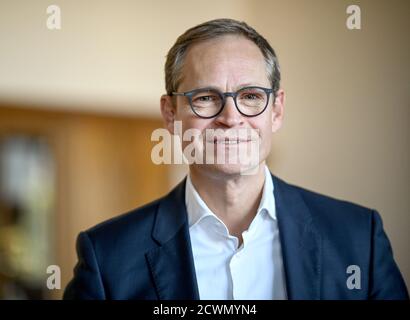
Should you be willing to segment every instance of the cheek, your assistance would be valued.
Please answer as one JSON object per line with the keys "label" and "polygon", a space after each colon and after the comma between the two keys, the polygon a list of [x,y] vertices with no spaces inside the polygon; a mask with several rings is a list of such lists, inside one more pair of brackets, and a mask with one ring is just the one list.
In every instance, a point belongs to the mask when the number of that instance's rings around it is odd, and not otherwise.
{"label": "cheek", "polygon": [[270,152],[272,143],[272,128],[271,113],[265,115],[267,116],[260,119],[255,119],[251,124],[252,128],[258,130],[260,138],[260,151],[262,152],[263,156],[265,156]]}
{"label": "cheek", "polygon": [[272,133],[272,128],[271,113],[267,113],[265,117],[257,118],[250,122],[251,127],[259,131],[259,135],[263,140],[270,139],[270,137]]}
{"label": "cheek", "polygon": [[184,133],[186,138],[184,139],[187,139],[182,142],[182,144],[184,148],[193,141],[192,135],[205,134],[205,129],[209,127],[209,125],[210,121],[203,119],[199,119],[196,117],[184,117],[183,119],[179,119],[181,122],[182,133]]}
{"label": "cheek", "polygon": [[202,119],[198,119],[196,116],[189,112],[188,111],[188,107],[186,106],[177,106],[177,111],[175,116],[175,120],[178,121],[179,126],[182,128],[182,132],[184,132],[189,129],[196,129],[201,130],[204,124],[202,123]]}

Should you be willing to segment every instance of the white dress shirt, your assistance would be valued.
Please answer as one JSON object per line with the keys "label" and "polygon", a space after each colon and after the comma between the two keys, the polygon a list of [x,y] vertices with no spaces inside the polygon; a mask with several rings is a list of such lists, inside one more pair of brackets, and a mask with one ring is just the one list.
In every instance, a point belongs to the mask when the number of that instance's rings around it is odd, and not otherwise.
{"label": "white dress shirt", "polygon": [[242,245],[238,248],[239,241],[237,237],[230,235],[227,227],[207,206],[193,186],[189,174],[187,178],[185,200],[187,209],[190,235],[200,299],[246,300],[251,299],[287,299],[284,271],[275,206],[272,177],[269,170],[265,165],[265,179],[261,201],[256,214],[248,229],[242,233],[243,241]]}

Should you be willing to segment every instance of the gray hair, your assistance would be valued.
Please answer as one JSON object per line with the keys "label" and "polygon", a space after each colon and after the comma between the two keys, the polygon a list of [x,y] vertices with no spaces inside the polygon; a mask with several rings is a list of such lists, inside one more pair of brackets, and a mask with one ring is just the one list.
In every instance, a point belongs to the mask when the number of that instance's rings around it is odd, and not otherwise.
{"label": "gray hair", "polygon": [[176,91],[182,80],[182,68],[187,51],[190,46],[196,43],[226,35],[241,35],[255,43],[261,51],[264,57],[267,67],[267,74],[273,90],[275,94],[280,86],[280,70],[278,60],[275,52],[267,40],[251,27],[244,22],[231,19],[217,19],[205,22],[189,29],[186,32],[179,36],[175,43],[169,51],[167,55],[165,66],[165,81],[166,91],[168,95]]}

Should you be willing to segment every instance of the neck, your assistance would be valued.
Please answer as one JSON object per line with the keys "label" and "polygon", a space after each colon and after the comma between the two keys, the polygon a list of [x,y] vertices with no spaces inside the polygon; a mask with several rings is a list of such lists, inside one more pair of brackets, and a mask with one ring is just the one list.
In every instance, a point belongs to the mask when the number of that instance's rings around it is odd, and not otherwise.
{"label": "neck", "polygon": [[242,232],[248,229],[249,226],[256,214],[262,195],[265,178],[265,165],[263,162],[259,167],[256,174],[248,175],[225,175],[217,174],[213,175],[206,171],[199,168],[190,167],[190,177],[193,185],[203,200],[214,214],[225,223],[231,235],[237,236],[242,243]]}

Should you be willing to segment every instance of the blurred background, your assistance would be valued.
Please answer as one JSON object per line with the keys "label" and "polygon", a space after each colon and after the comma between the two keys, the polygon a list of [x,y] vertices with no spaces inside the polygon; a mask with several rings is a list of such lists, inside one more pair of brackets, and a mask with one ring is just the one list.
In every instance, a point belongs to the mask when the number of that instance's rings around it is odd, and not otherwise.
{"label": "blurred background", "polygon": [[[210,19],[227,17],[246,21],[268,39],[278,54],[283,76],[282,85],[287,94],[284,128],[274,136],[273,151],[268,162],[273,173],[290,182],[331,196],[356,202],[379,211],[392,244],[396,260],[409,287],[410,283],[409,241],[410,237],[410,83],[409,1],[343,1],[208,0],[140,1],[117,0],[57,1],[0,0],[0,299],[60,299],[76,263],[75,240],[78,233],[102,221],[148,202],[167,193],[186,173],[186,166],[154,165],[150,159],[152,131],[163,126],[159,110],[159,99],[164,90],[163,68],[166,54],[178,36],[188,28]],[[46,286],[46,267],[57,264],[61,269],[61,290],[49,290]],[[361,10],[361,30],[348,30],[346,8],[352,4],[359,5]],[[53,4],[61,8],[61,30],[49,30],[46,26],[48,6]]]}

